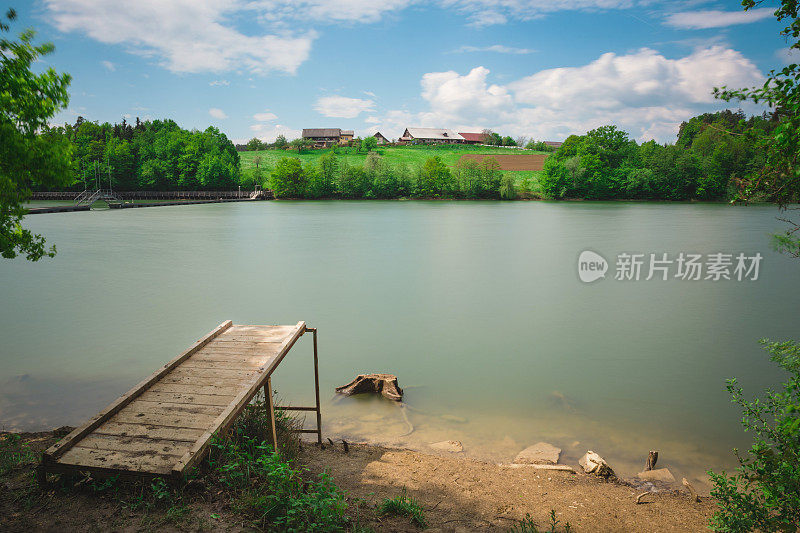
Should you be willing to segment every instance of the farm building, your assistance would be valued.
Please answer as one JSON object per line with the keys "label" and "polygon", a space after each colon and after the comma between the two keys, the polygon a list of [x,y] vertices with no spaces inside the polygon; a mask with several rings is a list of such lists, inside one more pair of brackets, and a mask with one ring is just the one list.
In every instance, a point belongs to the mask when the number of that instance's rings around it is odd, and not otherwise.
{"label": "farm building", "polygon": [[377,140],[378,145],[381,145],[390,143],[390,140],[388,139],[383,135],[379,132],[375,132],[372,136]]}
{"label": "farm building", "polygon": [[544,141],[544,143],[548,146],[555,148],[559,148],[563,143],[564,142],[554,141]]}
{"label": "farm building", "polygon": [[302,134],[303,139],[308,139],[312,141],[316,147],[327,147],[336,144],[345,145],[354,139],[354,131],[350,130],[342,130],[338,128],[313,128],[311,129],[303,129]]}
{"label": "farm building", "polygon": [[464,139],[465,144],[484,144],[487,139],[487,135],[484,133],[463,133],[459,133]]}
{"label": "farm building", "polygon": [[449,129],[431,128],[406,128],[402,136],[400,137],[399,142],[409,144],[443,144],[464,143],[464,138],[459,134]]}

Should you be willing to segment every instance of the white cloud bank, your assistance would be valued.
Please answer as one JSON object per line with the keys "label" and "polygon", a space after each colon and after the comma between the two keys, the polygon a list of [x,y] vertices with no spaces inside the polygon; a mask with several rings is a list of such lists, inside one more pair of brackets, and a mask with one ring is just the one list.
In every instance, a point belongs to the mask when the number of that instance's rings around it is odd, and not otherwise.
{"label": "white cloud bank", "polygon": [[243,34],[226,22],[227,16],[242,11],[243,5],[236,0],[139,0],[131,2],[121,2],[113,0],[45,0],[55,27],[64,32],[81,32],[102,43],[124,45],[137,54],[157,59],[161,65],[173,72],[189,73],[243,70],[256,74],[278,71],[292,74],[307,59],[316,34],[311,31],[298,36],[289,33],[252,36]]}
{"label": "white cloud bank", "polygon": [[774,12],[774,8],[759,8],[746,11],[735,11],[703,10],[673,13],[667,16],[663,24],[680,29],[703,29],[727,27],[733,25],[753,23],[772,16]]}
{"label": "white cloud bank", "polygon": [[354,98],[339,96],[320,97],[313,108],[323,116],[335,118],[354,118],[364,112],[371,112],[375,106],[374,100]]}
{"label": "white cloud bank", "polygon": [[374,128],[396,137],[405,126],[451,127],[465,131],[469,127],[491,127],[504,134],[530,136],[537,139],[558,140],[573,134],[580,134],[604,124],[615,124],[640,140],[654,138],[662,142],[673,140],[680,123],[695,114],[724,106],[716,103],[711,93],[714,86],[746,87],[763,83],[763,76],[756,66],[739,52],[720,46],[713,46],[677,59],[670,59],[652,49],[644,48],[626,55],[607,53],[583,66],[543,70],[505,85],[489,84],[489,70],[480,65],[464,75],[451,71],[424,74],[421,81],[422,97],[429,103],[429,111],[418,113],[396,110],[387,112]]}

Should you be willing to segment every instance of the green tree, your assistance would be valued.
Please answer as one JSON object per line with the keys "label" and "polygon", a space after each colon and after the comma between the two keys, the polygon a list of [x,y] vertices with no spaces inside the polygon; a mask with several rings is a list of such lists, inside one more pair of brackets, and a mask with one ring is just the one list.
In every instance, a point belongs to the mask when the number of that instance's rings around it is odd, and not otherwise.
{"label": "green tree", "polygon": [[[772,140],[766,145],[765,166],[744,182],[737,199],[747,200],[752,197],[763,195],[775,202],[783,209],[800,199],[800,65],[794,63],[779,70],[772,70],[764,84],[760,87],[732,90],[725,87],[714,89],[715,96],[724,100],[750,100],[756,103],[763,102],[775,108],[775,119],[778,123],[772,133]],[[797,13],[800,8],[799,0],[783,0],[774,13],[777,20],[787,24],[779,34],[790,43],[789,49],[795,51],[800,50],[800,20]],[[786,219],[789,229],[783,234],[774,236],[776,246],[779,250],[800,257],[800,223]],[[752,9],[763,2],[752,0],[742,0],[742,5],[745,11]]]}
{"label": "green tree", "polygon": [[417,195],[424,198],[436,198],[442,196],[443,191],[450,189],[452,186],[452,177],[450,171],[438,156],[436,156],[426,160],[426,161],[420,169],[417,182]]}
{"label": "green tree", "polygon": [[274,192],[275,196],[279,198],[300,198],[304,197],[306,190],[307,177],[299,159],[295,158],[282,158],[277,164],[270,177],[270,186]]}
{"label": "green tree", "polygon": [[22,227],[22,221],[25,211],[23,205],[30,197],[32,187],[36,185],[51,187],[68,185],[72,180],[71,145],[64,137],[48,133],[47,121],[68,104],[67,89],[71,80],[70,75],[57,73],[51,67],[38,74],[31,71],[31,66],[39,57],[53,53],[53,44],[34,45],[35,32],[29,30],[21,33],[18,40],[5,38],[17,14],[9,9],[4,22],[0,19],[0,253],[4,258],[13,258],[23,253],[28,260],[35,261],[46,255],[52,258],[56,252],[55,245],[47,250],[44,237]]}
{"label": "green tree", "polygon": [[276,138],[275,143],[274,141],[273,146],[276,148],[281,149],[285,148],[288,143],[286,138],[283,134],[279,134]]}
{"label": "green tree", "polygon": [[727,387],[733,401],[741,407],[743,414],[742,422],[746,430],[752,432],[754,441],[749,453],[743,456],[738,454],[739,466],[735,475],[709,472],[714,486],[712,494],[717,501],[718,509],[711,521],[711,527],[718,531],[735,532],[757,530],[766,532],[779,531],[796,531],[800,520],[800,345],[793,341],[776,343],[762,340],[762,344],[770,354],[770,358],[789,374],[780,391],[766,390],[764,398],[747,400],[735,379],[729,380]]}
{"label": "green tree", "polygon": [[246,145],[249,151],[253,151],[264,150],[264,144],[261,140],[255,137],[248,141]]}
{"label": "green tree", "polygon": [[370,136],[365,138],[361,142],[361,150],[366,152],[370,152],[376,149],[378,145],[377,140],[374,136]]}

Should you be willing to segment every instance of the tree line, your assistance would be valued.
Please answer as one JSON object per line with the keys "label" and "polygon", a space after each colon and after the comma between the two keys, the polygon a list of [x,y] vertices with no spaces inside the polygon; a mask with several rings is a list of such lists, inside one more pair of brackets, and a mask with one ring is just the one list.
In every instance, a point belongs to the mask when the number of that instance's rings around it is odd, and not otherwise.
{"label": "tree line", "polygon": [[555,199],[577,198],[602,200],[621,199],[665,200],[719,200],[736,198],[740,189],[754,176],[759,174],[765,166],[765,148],[778,121],[774,116],[764,115],[747,118],[741,110],[736,112],[727,110],[696,116],[681,125],[676,143],[663,145],[650,141],[639,144],[629,138],[627,133],[609,125],[598,128],[580,136],[570,136],[557,151],[546,160],[543,174],[539,180],[545,195]]}
{"label": "tree line", "polygon": [[79,116],[74,124],[44,129],[41,136],[52,141],[69,142],[72,147],[71,190],[109,186],[121,190],[198,190],[231,189],[237,187],[241,173],[239,155],[231,141],[216,128],[210,127],[202,131],[184,129],[171,120],[136,121],[133,126],[125,120],[118,124],[90,122]]}
{"label": "tree line", "polygon": [[415,169],[403,164],[393,166],[375,151],[369,153],[363,165],[351,165],[345,160],[340,160],[332,150],[324,154],[315,162],[307,163],[304,167],[298,158],[281,158],[269,177],[268,184],[278,198],[305,198],[309,199],[328,198],[362,199],[429,198],[513,199],[517,196],[513,177],[501,171],[496,159],[489,157],[479,162],[471,160],[458,162],[452,170],[437,156],[429,158]]}

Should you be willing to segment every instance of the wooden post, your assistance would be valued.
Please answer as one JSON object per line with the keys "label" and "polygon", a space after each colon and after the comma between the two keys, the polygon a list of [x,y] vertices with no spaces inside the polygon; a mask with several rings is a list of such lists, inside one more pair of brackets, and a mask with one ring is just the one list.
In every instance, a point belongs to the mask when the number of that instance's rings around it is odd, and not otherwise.
{"label": "wooden post", "polygon": [[644,470],[647,471],[653,470],[655,468],[658,458],[658,451],[654,451],[650,450],[648,456]]}
{"label": "wooden post", "polygon": [[265,405],[269,412],[271,429],[272,442],[274,451],[278,452],[278,444],[276,431],[275,412],[273,402],[271,380],[271,375],[264,386],[265,400]]}
{"label": "wooden post", "polygon": [[319,375],[318,368],[318,358],[317,335],[317,329],[313,327],[313,344],[314,366],[315,388],[316,409],[317,421],[317,427],[318,443],[321,447],[322,443],[321,412],[320,399]]}

